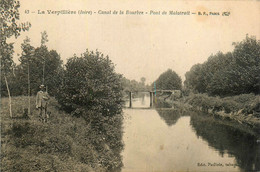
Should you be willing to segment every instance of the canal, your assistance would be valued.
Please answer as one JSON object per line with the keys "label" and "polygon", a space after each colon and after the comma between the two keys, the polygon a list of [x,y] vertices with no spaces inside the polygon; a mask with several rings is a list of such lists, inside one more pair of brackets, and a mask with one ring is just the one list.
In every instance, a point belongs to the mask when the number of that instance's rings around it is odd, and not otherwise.
{"label": "canal", "polygon": [[[259,156],[260,152],[259,140],[259,136],[249,129],[229,121],[225,121],[214,118],[208,115],[200,114],[193,112],[188,112],[182,113],[175,109],[165,109],[161,110],[155,109],[142,109],[149,106],[149,96],[145,96],[141,98],[135,98],[133,102],[133,109],[124,109],[124,130],[123,139],[125,147],[122,153],[124,167],[121,171],[199,171],[255,171],[260,169],[260,160]],[[136,109],[138,107],[141,109]]]}

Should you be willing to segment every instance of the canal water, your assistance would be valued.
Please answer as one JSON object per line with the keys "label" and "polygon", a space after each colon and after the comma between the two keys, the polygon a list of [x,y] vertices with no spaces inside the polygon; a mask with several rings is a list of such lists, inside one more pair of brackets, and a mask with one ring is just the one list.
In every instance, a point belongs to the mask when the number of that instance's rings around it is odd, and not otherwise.
{"label": "canal water", "polygon": [[[257,137],[255,133],[236,125],[229,121],[222,121],[206,115],[189,112],[182,113],[177,110],[167,109],[160,110],[152,109],[142,109],[149,106],[149,95],[138,99],[134,99],[133,104],[133,109],[124,109],[124,132],[123,139],[125,147],[122,153],[124,167],[121,171],[145,171],[149,172],[156,171],[256,171],[260,169],[260,149]],[[140,109],[134,109],[140,107]]]}

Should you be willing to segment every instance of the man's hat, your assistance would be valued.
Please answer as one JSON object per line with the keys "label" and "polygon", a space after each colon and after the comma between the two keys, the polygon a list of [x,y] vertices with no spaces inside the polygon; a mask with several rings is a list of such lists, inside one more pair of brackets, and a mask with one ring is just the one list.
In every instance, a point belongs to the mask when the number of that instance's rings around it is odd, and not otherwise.
{"label": "man's hat", "polygon": [[43,83],[41,86],[40,84],[40,88],[44,88],[44,87]]}

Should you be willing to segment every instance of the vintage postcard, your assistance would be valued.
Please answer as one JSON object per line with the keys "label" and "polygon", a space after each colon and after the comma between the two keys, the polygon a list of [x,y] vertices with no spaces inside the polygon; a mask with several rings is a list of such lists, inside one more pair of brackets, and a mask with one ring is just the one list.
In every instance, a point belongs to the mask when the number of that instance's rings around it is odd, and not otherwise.
{"label": "vintage postcard", "polygon": [[260,1],[252,0],[183,0],[111,0],[1,0],[0,36],[1,46],[1,171],[61,171],[84,171],[162,172],[185,171],[260,171],[260,16]]}

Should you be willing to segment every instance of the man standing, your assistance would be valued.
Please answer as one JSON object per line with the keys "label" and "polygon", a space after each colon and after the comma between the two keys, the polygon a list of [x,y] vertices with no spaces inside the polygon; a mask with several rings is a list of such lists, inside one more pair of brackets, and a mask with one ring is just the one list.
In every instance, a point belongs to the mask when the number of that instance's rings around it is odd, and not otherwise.
{"label": "man standing", "polygon": [[49,97],[48,93],[44,91],[44,85],[41,85],[40,87],[40,91],[37,92],[36,99],[36,107],[39,111],[39,116],[42,120],[43,122],[47,122],[48,115],[47,112],[47,108]]}

